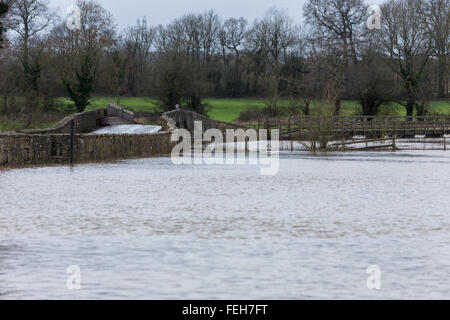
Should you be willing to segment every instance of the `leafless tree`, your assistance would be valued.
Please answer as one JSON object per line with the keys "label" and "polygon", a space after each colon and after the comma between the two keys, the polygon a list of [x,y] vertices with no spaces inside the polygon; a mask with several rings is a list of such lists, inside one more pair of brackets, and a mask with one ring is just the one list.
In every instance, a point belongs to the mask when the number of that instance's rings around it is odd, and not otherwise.
{"label": "leafless tree", "polygon": [[59,24],[53,31],[51,35],[51,40],[56,56],[55,62],[56,70],[60,75],[70,97],[74,101],[78,111],[83,111],[85,107],[89,104],[89,98],[99,74],[102,58],[105,53],[105,49],[113,45],[115,41],[116,28],[111,14],[101,6],[98,2],[91,0],[78,0],[77,4],[81,12],[81,28],[73,30],[68,29],[65,23]]}
{"label": "leafless tree", "polygon": [[[40,57],[38,53],[40,52],[39,37],[40,33],[49,27],[54,18],[54,13],[50,10],[46,1],[42,0],[17,0],[12,4],[11,11],[11,17],[9,20],[9,28],[18,33],[17,46],[25,78],[25,84],[24,93],[27,93],[27,90],[37,91],[37,82],[40,76],[40,71],[41,67],[39,61]],[[35,54],[31,54],[33,50]]]}
{"label": "leafless tree", "polygon": [[263,60],[263,64],[265,65],[264,76],[266,91],[268,99],[268,106],[270,111],[274,116],[277,112],[277,105],[279,98],[279,88],[281,73],[281,65],[287,58],[289,51],[295,44],[297,40],[298,31],[292,20],[285,11],[272,8],[266,14],[264,18],[260,20],[256,20],[252,28],[248,34],[247,42],[250,50],[257,53]]}
{"label": "leafless tree", "polygon": [[449,91],[448,82],[449,73],[448,72],[448,67],[450,56],[450,0],[429,0],[423,2],[423,9],[421,13],[426,21],[425,25],[427,28],[429,35],[433,42],[433,55],[438,59],[438,93],[439,97],[446,97]]}
{"label": "leafless tree", "polygon": [[378,31],[379,38],[379,42],[388,56],[392,70],[402,79],[406,100],[405,106],[407,111],[407,116],[412,116],[417,102],[419,89],[423,82],[423,76],[429,61],[432,48],[432,42],[427,30],[427,21],[421,14],[425,0],[390,0],[382,6],[382,30]]}
{"label": "leafless tree", "polygon": [[357,47],[366,10],[362,0],[309,0],[304,7],[304,14],[307,23],[313,30],[316,43],[322,47],[321,53],[328,55],[327,62],[328,62],[329,76],[326,87],[327,95],[334,100],[336,116],[340,113],[341,101],[343,95],[346,69],[350,61],[357,65]]}
{"label": "leafless tree", "polygon": [[142,20],[138,20],[136,26],[125,29],[124,42],[124,49],[126,52],[127,58],[129,61],[128,84],[128,92],[131,96],[135,96],[139,94],[143,94],[146,84],[147,77],[150,67],[150,61],[151,49],[154,43],[156,34],[156,29],[148,26],[145,16]]}

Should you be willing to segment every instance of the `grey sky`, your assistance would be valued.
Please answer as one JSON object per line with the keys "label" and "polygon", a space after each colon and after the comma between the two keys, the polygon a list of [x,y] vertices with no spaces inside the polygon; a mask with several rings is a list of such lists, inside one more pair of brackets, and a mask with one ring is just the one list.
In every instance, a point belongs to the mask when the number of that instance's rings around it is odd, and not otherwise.
{"label": "grey sky", "polygon": [[[267,10],[274,6],[287,9],[292,18],[296,21],[301,21],[302,17],[302,9],[306,0],[98,0],[101,4],[113,14],[120,29],[135,24],[136,20],[142,16],[146,16],[149,23],[153,25],[161,24],[165,24],[189,12],[203,12],[210,9],[214,9],[222,18],[237,17],[243,16],[252,22],[255,18],[261,18]],[[63,15],[67,7],[76,3],[76,0],[50,0],[51,7],[59,7],[59,13]],[[384,0],[368,0],[368,4],[380,3]]]}

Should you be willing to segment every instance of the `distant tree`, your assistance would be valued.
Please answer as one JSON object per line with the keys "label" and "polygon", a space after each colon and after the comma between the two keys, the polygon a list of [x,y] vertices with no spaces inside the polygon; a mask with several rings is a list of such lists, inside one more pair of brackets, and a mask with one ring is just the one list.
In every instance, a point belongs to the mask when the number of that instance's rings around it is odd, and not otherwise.
{"label": "distant tree", "polygon": [[138,20],[135,26],[127,28],[124,33],[124,40],[123,49],[125,50],[126,58],[129,63],[127,75],[127,90],[129,95],[134,96],[139,94],[143,94],[150,76],[149,74],[151,66],[149,61],[151,53],[151,49],[154,43],[156,34],[155,28],[148,26],[145,16],[142,20]]}
{"label": "distant tree", "polygon": [[169,110],[174,108],[177,103],[184,107],[189,108],[201,113],[205,113],[205,106],[202,102],[202,98],[210,91],[211,85],[207,82],[210,60],[213,55],[206,52],[213,52],[217,46],[210,44],[211,40],[204,39],[212,31],[204,31],[210,29],[210,15],[202,15],[188,14],[177,20],[165,27],[159,26],[156,41],[155,74],[155,82],[153,90],[155,94],[160,100],[164,108]]}
{"label": "distant tree", "polygon": [[107,49],[106,57],[106,64],[104,74],[101,81],[104,81],[104,90],[116,98],[116,102],[119,106],[121,97],[125,95],[128,90],[127,80],[130,78],[126,76],[129,74],[132,63],[127,55],[127,51],[125,48],[125,44],[123,40],[119,38],[114,45]]}
{"label": "distant tree", "polygon": [[350,61],[357,65],[357,46],[366,11],[363,0],[308,0],[304,8],[304,14],[307,25],[311,27],[316,41],[316,51],[322,51],[321,55],[329,55],[325,60],[328,65],[328,78],[325,85],[326,94],[329,98],[334,100],[335,108],[334,112],[337,116],[340,113],[341,103],[345,89],[346,77],[346,71]]}
{"label": "distant tree", "polygon": [[442,98],[448,96],[448,78],[449,76],[448,67],[450,56],[450,0],[429,0],[424,2],[421,14],[425,17],[426,21],[425,25],[428,31],[428,36],[433,40],[432,52],[438,61],[438,70],[437,74],[438,80],[438,96]]}
{"label": "distant tree", "polygon": [[3,35],[6,30],[6,28],[4,25],[4,24],[3,20],[7,13],[9,9],[9,5],[5,2],[1,1],[3,2],[0,2],[0,49],[3,49],[2,44],[4,40]]}
{"label": "distant tree", "polygon": [[378,30],[371,30],[366,33],[363,41],[359,48],[359,63],[350,67],[348,79],[349,94],[359,100],[362,107],[362,114],[368,116],[373,116],[377,115],[381,105],[387,103],[394,98],[396,86],[394,80],[395,76],[385,62],[386,58],[383,56],[381,47],[378,42],[377,37]]}
{"label": "distant tree", "polygon": [[384,51],[389,58],[390,65],[392,69],[401,79],[403,83],[403,89],[406,102],[398,101],[405,105],[408,116],[412,116],[418,100],[420,88],[424,83],[424,75],[430,59],[430,55],[432,51],[432,40],[429,35],[427,25],[427,17],[423,15],[423,7],[425,2],[422,0],[390,0],[382,6],[382,30],[377,33],[379,36],[379,41]]}
{"label": "distant tree", "polygon": [[51,35],[51,40],[56,54],[55,59],[55,65],[68,92],[70,99],[74,101],[76,107],[79,112],[84,111],[88,104],[96,82],[99,77],[102,60],[105,55],[105,51],[115,43],[116,28],[111,14],[101,6],[98,2],[91,0],[79,0],[77,4],[81,12],[81,24],[80,29],[71,30],[67,28],[66,23],[59,24],[53,31]]}
{"label": "distant tree", "polygon": [[227,20],[222,24],[217,36],[218,38],[218,45],[220,49],[220,69],[219,69],[222,88],[226,95],[234,97],[240,96],[243,91],[243,85],[242,78],[245,68],[242,64],[243,57],[245,53],[244,51],[245,41],[248,30],[248,21],[241,17],[240,19],[231,18]]}
{"label": "distant tree", "polygon": [[279,91],[279,87],[281,79],[281,72],[282,66],[286,61],[290,51],[297,41],[298,31],[292,20],[285,11],[272,8],[266,14],[262,20],[256,20],[252,28],[249,32],[247,42],[250,49],[256,59],[260,59],[259,63],[263,72],[264,86],[266,90],[267,102],[268,108],[271,115],[277,115],[278,109],[277,105],[280,96]]}
{"label": "distant tree", "polygon": [[37,93],[38,87],[38,80],[41,74],[40,54],[42,47],[42,43],[39,34],[48,27],[54,18],[53,14],[49,8],[46,1],[40,0],[17,0],[12,4],[11,11],[10,28],[18,34],[17,42],[19,51],[19,57],[23,68],[24,78],[24,94],[30,90]]}

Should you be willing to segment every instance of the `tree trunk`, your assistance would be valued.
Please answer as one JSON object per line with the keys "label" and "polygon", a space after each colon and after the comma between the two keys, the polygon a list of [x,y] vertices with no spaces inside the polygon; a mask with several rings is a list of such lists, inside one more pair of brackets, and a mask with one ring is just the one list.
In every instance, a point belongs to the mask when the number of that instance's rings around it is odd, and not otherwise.
{"label": "tree trunk", "polygon": [[440,98],[446,98],[448,94],[446,86],[446,81],[445,77],[447,73],[447,66],[446,57],[444,56],[440,56],[438,66],[439,66],[438,75],[438,93]]}
{"label": "tree trunk", "polygon": [[334,115],[336,116],[340,115],[341,109],[341,100],[342,99],[338,98],[335,100],[334,109]]}
{"label": "tree trunk", "polygon": [[411,98],[409,98],[407,102],[406,108],[407,114],[408,117],[412,117],[414,113],[415,99]]}

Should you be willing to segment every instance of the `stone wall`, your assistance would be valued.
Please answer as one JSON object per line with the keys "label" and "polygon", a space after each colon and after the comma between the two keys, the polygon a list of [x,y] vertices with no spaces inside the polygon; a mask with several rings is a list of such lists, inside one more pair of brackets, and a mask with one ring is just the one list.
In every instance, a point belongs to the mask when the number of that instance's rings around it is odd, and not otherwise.
{"label": "stone wall", "polygon": [[[74,158],[75,162],[109,160],[170,155],[173,146],[170,132],[164,132],[153,134],[140,134],[101,135],[79,134],[75,135],[74,154]],[[10,133],[8,134],[0,134],[0,166],[12,166],[42,164],[57,163],[68,163],[70,159],[70,134],[54,134],[38,135]]]}
{"label": "stone wall", "polygon": [[114,104],[110,104],[105,108],[95,109],[71,115],[58,122],[54,127],[46,129],[41,129],[25,130],[24,133],[29,134],[59,134],[70,133],[71,120],[74,120],[75,124],[75,133],[89,133],[94,131],[103,126],[111,125],[130,124],[135,124],[133,112],[122,108]]}
{"label": "stone wall", "polygon": [[65,118],[56,124],[53,128],[32,130],[25,130],[24,133],[29,134],[59,134],[70,133],[70,123],[73,119],[75,123],[75,133],[88,133],[94,131],[100,127],[102,119],[106,117],[107,113],[105,108],[101,108],[103,109],[98,109],[87,111],[80,113],[74,114]]}
{"label": "stone wall", "polygon": [[229,123],[222,122],[211,119],[203,115],[190,111],[182,109],[179,109],[164,113],[161,118],[163,121],[162,126],[164,130],[167,130],[175,127],[176,128],[186,129],[192,132],[194,128],[194,121],[201,121],[204,132],[209,129],[218,129],[225,133],[226,129],[238,129],[242,127]]}
{"label": "stone wall", "polygon": [[133,111],[125,109],[121,107],[114,104],[109,104],[107,107],[107,116],[110,117],[114,117],[123,119],[130,122],[134,122],[135,116]]}
{"label": "stone wall", "polygon": [[166,113],[161,117],[161,125],[164,131],[159,133],[151,134],[113,134],[97,135],[84,133],[94,131],[102,121],[108,115],[106,109],[98,109],[74,115],[63,120],[54,128],[45,130],[31,130],[23,134],[17,133],[6,133],[0,134],[0,166],[13,166],[58,163],[68,163],[70,159],[70,120],[75,120],[74,153],[74,162],[110,160],[170,155],[174,145],[171,141],[171,133],[178,128],[184,128],[192,131],[194,127],[194,121],[202,121],[204,130],[215,128],[224,131],[228,129],[236,129],[240,127],[227,123],[216,121],[190,111],[182,110],[177,110]]}

